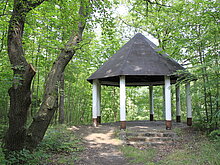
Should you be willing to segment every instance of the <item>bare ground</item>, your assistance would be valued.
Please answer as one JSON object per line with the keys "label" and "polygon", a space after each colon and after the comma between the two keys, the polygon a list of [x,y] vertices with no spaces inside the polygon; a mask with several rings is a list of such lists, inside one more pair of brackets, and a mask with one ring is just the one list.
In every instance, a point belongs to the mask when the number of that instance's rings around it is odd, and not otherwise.
{"label": "bare ground", "polygon": [[81,137],[85,145],[85,150],[81,153],[80,158],[80,159],[75,162],[75,164],[80,165],[104,165],[102,164],[111,165],[118,165],[127,164],[127,162],[123,155],[118,148],[121,144],[122,146],[122,141],[118,139],[115,137],[115,133],[116,129],[115,126],[105,125],[100,125],[99,127],[95,128],[91,126],[86,126],[72,127],[73,131],[80,137]]}
{"label": "bare ground", "polygon": [[[80,154],[79,159],[74,162],[74,164],[79,165],[127,165],[131,164],[124,156],[122,152],[120,151],[119,146],[123,145],[123,141],[119,140],[118,136],[116,136],[116,132],[118,132],[119,128],[117,123],[113,123],[111,124],[107,124],[101,125],[95,128],[91,126],[81,126],[69,128],[74,131],[82,140],[86,149]],[[153,162],[157,162],[164,158],[168,154],[175,151],[176,148],[181,148],[184,144],[189,143],[192,138],[195,134],[195,132],[191,127],[187,127],[181,123],[180,125],[174,125],[174,129],[175,128],[181,129],[183,133],[180,136],[179,140],[173,145],[168,145],[157,147],[158,151],[156,156]],[[160,122],[148,122],[145,126],[146,129],[152,129],[164,130],[164,124]],[[131,122],[127,124],[130,128],[134,129],[138,125],[143,126],[143,122]]]}

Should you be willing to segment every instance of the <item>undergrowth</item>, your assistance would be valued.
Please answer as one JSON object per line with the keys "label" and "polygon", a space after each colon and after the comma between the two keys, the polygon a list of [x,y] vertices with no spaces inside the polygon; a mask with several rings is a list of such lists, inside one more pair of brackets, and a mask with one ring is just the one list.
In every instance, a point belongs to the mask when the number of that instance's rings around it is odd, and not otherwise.
{"label": "undergrowth", "polygon": [[159,162],[159,164],[164,165],[168,164],[171,165],[219,165],[220,163],[220,140],[216,141],[210,141],[207,139],[203,139],[202,141],[198,142],[191,143],[186,145],[185,146],[183,149],[177,149],[173,152],[168,155],[165,159]]}
{"label": "undergrowth", "polygon": [[30,151],[24,149],[24,150],[17,152],[11,152],[7,160],[4,159],[4,157],[2,149],[0,149],[0,164],[24,164],[28,165],[45,164],[74,164],[74,160],[78,159],[77,158],[78,153],[82,151],[83,150],[83,146],[80,140],[69,130],[64,126],[55,126],[57,127],[52,127],[48,128],[47,132],[44,138],[44,139],[34,152],[30,152]]}
{"label": "undergrowth", "polygon": [[[186,143],[182,143],[182,144],[183,145],[178,148],[173,148],[172,151],[169,151],[170,153],[163,157],[159,159],[157,159],[158,153],[162,151],[152,148],[143,149],[139,149],[131,146],[122,146],[121,150],[126,158],[131,161],[129,162],[132,163],[139,163],[149,165],[220,165],[220,130],[217,130],[212,132],[209,136],[203,135],[198,135],[195,137],[189,137],[191,142]],[[180,130],[176,130],[180,135],[181,135],[185,134]]]}

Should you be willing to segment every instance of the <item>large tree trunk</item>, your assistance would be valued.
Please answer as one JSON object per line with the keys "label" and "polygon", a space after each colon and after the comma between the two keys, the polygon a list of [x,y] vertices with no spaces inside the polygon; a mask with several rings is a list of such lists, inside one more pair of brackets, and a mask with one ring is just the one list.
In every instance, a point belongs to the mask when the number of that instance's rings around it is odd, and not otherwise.
{"label": "large tree trunk", "polygon": [[82,39],[82,35],[85,25],[86,12],[84,7],[86,3],[82,2],[79,10],[80,18],[81,18],[78,24],[78,29],[74,31],[65,47],[60,54],[54,63],[51,70],[48,75],[46,82],[45,88],[45,92],[41,106],[38,114],[34,117],[33,121],[28,130],[25,129],[26,124],[28,111],[31,103],[31,83],[33,78],[35,74],[35,70],[26,60],[24,56],[24,52],[22,46],[22,36],[24,29],[25,19],[28,12],[41,4],[44,0],[14,0],[14,6],[12,16],[10,20],[8,34],[8,53],[14,74],[13,86],[9,90],[10,99],[9,120],[9,127],[5,137],[5,144],[4,146],[6,150],[11,151],[21,150],[24,148],[30,149],[34,149],[37,145],[42,140],[45,133],[57,107],[57,86],[61,76],[61,73],[63,73],[65,68],[68,63],[72,58],[75,53],[78,44]]}
{"label": "large tree trunk", "polygon": [[79,10],[79,14],[81,19],[78,24],[78,29],[74,31],[73,32],[68,42],[65,47],[61,52],[53,64],[52,68],[48,75],[46,82],[45,88],[45,92],[42,103],[40,109],[30,126],[27,133],[26,142],[26,147],[31,150],[32,149],[36,147],[42,140],[48,127],[53,116],[58,107],[57,100],[58,96],[57,98],[58,93],[57,93],[59,81],[60,81],[62,73],[64,72],[66,66],[72,58],[75,53],[78,44],[82,39],[82,34],[85,27],[85,23],[87,15],[86,13],[86,9],[85,5],[88,3],[81,3],[80,9]]}
{"label": "large tree trunk", "polygon": [[5,148],[10,151],[19,150],[23,149],[25,140],[26,131],[25,126],[27,118],[27,114],[29,107],[31,103],[31,88],[30,90],[32,80],[35,74],[34,68],[28,63],[24,57],[24,52],[22,46],[22,35],[23,35],[25,19],[28,12],[42,3],[45,0],[26,1],[18,0],[14,0],[14,6],[12,15],[9,23],[8,36],[8,53],[14,74],[14,78],[13,81],[12,86],[9,90],[10,99],[9,118],[9,127],[5,137]]}

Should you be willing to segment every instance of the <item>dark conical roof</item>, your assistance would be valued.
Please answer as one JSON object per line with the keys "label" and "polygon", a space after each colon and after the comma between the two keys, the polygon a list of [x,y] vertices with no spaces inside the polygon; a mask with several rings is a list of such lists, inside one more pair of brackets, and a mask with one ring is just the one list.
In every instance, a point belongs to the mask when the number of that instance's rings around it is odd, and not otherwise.
{"label": "dark conical roof", "polygon": [[88,78],[88,81],[92,82],[92,80],[97,79],[101,80],[101,83],[107,85],[118,85],[119,76],[124,75],[126,76],[126,82],[136,86],[139,85],[159,85],[163,84],[164,76],[166,75],[171,77],[172,82],[176,81],[177,77],[173,74],[178,70],[183,70],[184,68],[174,60],[170,59],[167,55],[163,55],[158,52],[159,51],[154,43],[149,40],[144,36],[142,34],[138,33],[129,41],[115,54],[106,62],[94,73]]}

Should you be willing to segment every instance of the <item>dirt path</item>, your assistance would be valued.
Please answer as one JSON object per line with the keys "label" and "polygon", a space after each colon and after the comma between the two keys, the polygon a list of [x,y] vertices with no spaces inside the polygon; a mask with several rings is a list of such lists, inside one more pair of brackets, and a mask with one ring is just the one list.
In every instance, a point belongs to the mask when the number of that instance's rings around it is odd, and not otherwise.
{"label": "dirt path", "polygon": [[119,149],[119,146],[122,145],[122,141],[118,139],[116,139],[115,134],[115,126],[103,125],[98,126],[100,127],[95,128],[90,126],[86,126],[74,127],[72,128],[76,134],[83,138],[84,139],[82,139],[85,144],[86,149],[84,150],[80,156],[80,159],[75,162],[76,165],[124,165],[129,164]]}
{"label": "dirt path", "polygon": [[[115,132],[119,131],[117,124],[105,124],[100,126],[96,128],[91,126],[80,126],[71,128],[82,140],[86,149],[80,154],[80,157],[74,164],[79,165],[131,165],[127,159],[123,155],[119,148],[123,143],[115,134]],[[175,148],[180,148],[182,145],[182,143],[187,143],[192,135],[190,132],[185,132],[180,141],[179,141],[174,145],[171,146],[169,145],[159,147],[157,155],[155,158],[154,162],[158,162],[165,156],[171,152],[175,150]],[[143,128],[152,130],[153,129],[159,130],[160,129],[164,129],[164,122],[150,122]],[[129,127],[137,129],[138,125],[140,130],[141,126],[146,125],[146,122],[132,122],[128,123]],[[183,124],[175,126],[180,128],[185,129]],[[132,165],[138,165],[133,163],[132,163]],[[188,130],[189,126],[187,129]]]}

